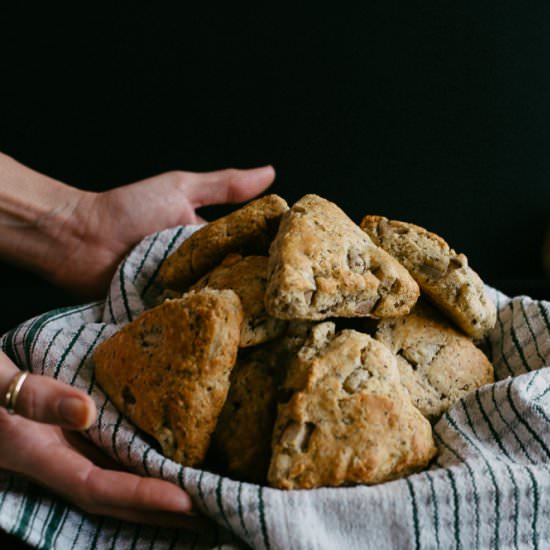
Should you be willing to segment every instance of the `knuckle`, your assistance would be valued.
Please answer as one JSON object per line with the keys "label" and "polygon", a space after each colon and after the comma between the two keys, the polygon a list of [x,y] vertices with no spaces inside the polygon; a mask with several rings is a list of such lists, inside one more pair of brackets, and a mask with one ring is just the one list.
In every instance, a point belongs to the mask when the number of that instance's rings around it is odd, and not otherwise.
{"label": "knuckle", "polygon": [[38,420],[40,419],[40,413],[41,409],[36,389],[34,385],[34,378],[31,374],[21,389],[17,399],[15,412],[20,415],[31,419]]}
{"label": "knuckle", "polygon": [[226,196],[225,202],[232,202],[236,200],[237,191],[240,180],[241,172],[234,168],[228,168],[223,171],[224,179],[225,180]]}
{"label": "knuckle", "polygon": [[97,510],[104,501],[104,496],[97,482],[97,477],[96,473],[99,469],[95,466],[91,466],[88,470],[82,473],[79,480],[78,485],[75,489],[75,497],[83,509],[92,513],[93,510]]}
{"label": "knuckle", "polygon": [[172,171],[171,173],[170,171],[170,176],[174,182],[177,187],[182,188],[188,185],[189,183],[190,175],[188,172],[180,171]]}
{"label": "knuckle", "polygon": [[152,498],[151,489],[151,484],[152,480],[148,478],[144,478],[140,477],[137,481],[132,493],[132,499],[136,504],[145,505]]}
{"label": "knuckle", "polygon": [[229,184],[233,183],[237,180],[238,176],[239,173],[237,169],[233,168],[228,168],[223,171],[223,173],[224,177]]}

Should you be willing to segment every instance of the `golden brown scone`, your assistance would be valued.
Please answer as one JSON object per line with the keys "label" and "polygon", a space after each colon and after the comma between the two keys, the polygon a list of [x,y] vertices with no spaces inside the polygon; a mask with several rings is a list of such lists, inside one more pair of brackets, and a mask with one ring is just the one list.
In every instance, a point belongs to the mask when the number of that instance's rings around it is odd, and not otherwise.
{"label": "golden brown scone", "polygon": [[236,359],[243,314],[239,298],[232,290],[206,290],[186,294],[182,299],[170,300],[145,312],[98,347],[94,354],[96,379],[119,410],[159,442],[165,455],[186,466],[196,465],[203,460],[219,414],[225,401],[229,387],[229,377]]}
{"label": "golden brown scone", "polygon": [[275,420],[278,377],[276,356],[265,345],[250,349],[242,351],[231,374],[229,393],[219,418],[212,440],[213,449],[228,475],[240,480],[264,484],[271,455],[271,436]]}
{"label": "golden brown scone", "polygon": [[334,204],[316,195],[305,195],[283,216],[277,235],[270,248],[270,257],[268,267],[268,286],[266,292],[266,309],[272,316],[283,319],[304,319],[319,320],[331,317],[360,317],[369,316],[377,318],[403,315],[409,312],[419,296],[419,288],[408,272],[386,252],[373,244],[366,234],[346,216],[344,212]]}
{"label": "golden brown scone", "polygon": [[257,483],[265,483],[271,455],[271,440],[276,414],[279,386],[285,375],[287,365],[304,342],[312,326],[312,322],[290,322],[286,334],[268,344],[241,351],[231,375],[229,393],[213,435],[211,452],[222,465],[225,472],[232,477],[240,480]]}
{"label": "golden brown scone", "polygon": [[460,327],[467,334],[477,339],[483,338],[488,330],[494,326],[496,321],[496,308],[486,294],[483,283],[475,271],[468,266],[468,261],[465,255],[457,253],[439,236],[411,223],[389,220],[380,216],[366,216],[361,223],[361,227],[371,238],[374,242],[388,252],[406,267],[421,287],[422,291]]}
{"label": "golden brown scone", "polygon": [[267,281],[267,268],[268,258],[264,256],[249,256],[243,257],[238,254],[229,254],[224,261],[192,286],[190,290],[203,288],[232,289],[239,295],[243,306],[244,318],[241,333],[240,347],[254,346],[272,340],[283,333],[286,327],[286,323],[267,314],[264,304],[264,298]]}
{"label": "golden brown scone", "polygon": [[311,336],[290,366],[285,385],[294,392],[288,402],[279,405],[272,443],[273,454],[268,474],[269,485],[283,489],[294,489],[344,485],[358,483],[373,484],[402,476],[425,467],[436,453],[430,424],[413,405],[407,392],[401,384],[395,358],[387,348],[367,335],[351,330],[346,330],[334,335],[334,324],[326,322],[313,327]]}
{"label": "golden brown scone", "polygon": [[[272,350],[277,354],[279,362],[285,369],[305,343],[310,336],[313,328],[320,323],[306,320],[292,320],[288,322],[286,331],[284,335],[272,343]],[[284,379],[284,373],[282,380]]]}
{"label": "golden brown scone", "polygon": [[202,276],[217,265],[231,252],[265,255],[273,238],[277,231],[281,215],[288,209],[287,203],[278,195],[268,195],[249,203],[245,206],[230,214],[206,225],[187,238],[176,251],[166,259],[159,270],[158,281],[163,287],[178,290],[185,290]]}
{"label": "golden brown scone", "polygon": [[483,385],[494,382],[493,367],[482,351],[477,348],[470,339],[451,327],[428,305],[419,303],[408,316],[380,321],[375,338],[389,348],[396,356],[402,384],[407,388],[414,404],[425,416],[434,421],[465,395]]}

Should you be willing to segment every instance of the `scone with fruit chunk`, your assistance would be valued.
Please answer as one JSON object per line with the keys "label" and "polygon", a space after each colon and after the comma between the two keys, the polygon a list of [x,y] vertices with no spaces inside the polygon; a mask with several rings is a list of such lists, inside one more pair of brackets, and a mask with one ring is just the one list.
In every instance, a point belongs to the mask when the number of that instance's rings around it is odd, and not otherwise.
{"label": "scone with fruit chunk", "polygon": [[417,304],[411,313],[403,318],[380,320],[375,338],[389,348],[396,356],[402,384],[407,388],[414,404],[430,420],[435,420],[445,412],[462,397],[483,385],[494,382],[493,367],[482,351],[477,348],[470,339],[453,328],[426,304]]}
{"label": "scone with fruit chunk", "polygon": [[158,282],[165,288],[183,291],[223,260],[229,253],[236,252],[240,253],[265,255],[277,231],[281,216],[288,208],[287,203],[278,195],[269,195],[253,201],[236,211],[204,226],[193,234],[181,244],[179,248],[164,261],[159,271]]}
{"label": "scone with fruit chunk", "polygon": [[203,461],[219,414],[225,401],[229,387],[229,377],[236,360],[243,314],[240,300],[233,290],[206,290],[190,293],[179,299],[166,301],[162,305],[147,311],[97,347],[94,355],[96,379],[118,409],[139,427],[157,440],[166,456],[186,466],[193,466]]}
{"label": "scone with fruit chunk", "polygon": [[230,389],[212,438],[212,446],[209,452],[227,475],[240,480],[257,483],[265,483],[271,455],[271,438],[276,416],[279,386],[284,378],[288,364],[302,346],[312,326],[312,322],[291,322],[285,335],[267,344],[240,351],[237,361],[230,378]]}
{"label": "scone with fruit chunk", "polygon": [[270,441],[276,414],[276,403],[277,387],[279,383],[276,358],[264,345],[241,351],[230,377],[230,389],[212,438],[212,451],[228,475],[237,479],[264,484],[271,454]]}
{"label": "scone with fruit chunk", "polygon": [[378,246],[333,203],[315,195],[305,195],[283,217],[276,237],[271,246],[268,268],[268,283],[265,300],[268,313],[277,318],[321,320],[330,317],[360,317],[369,316],[377,318],[399,316],[408,313],[419,296],[419,288],[405,268]]}
{"label": "scone with fruit chunk", "polygon": [[418,283],[425,294],[441,309],[467,334],[477,339],[481,339],[496,324],[496,308],[487,295],[482,281],[475,271],[469,267],[467,257],[462,254],[457,254],[441,237],[414,224],[389,219],[379,216],[366,216],[361,223],[361,227],[371,238],[374,242],[388,252],[407,268]]}
{"label": "scone with fruit chunk", "polygon": [[231,254],[219,265],[192,286],[190,290],[203,288],[228,289],[234,290],[241,299],[244,314],[244,318],[241,333],[240,347],[254,346],[272,340],[284,332],[286,323],[267,314],[264,304],[264,298],[267,281],[267,268],[268,258],[264,256],[242,256],[238,254]]}
{"label": "scone with fruit chunk", "polygon": [[312,334],[289,369],[285,385],[293,394],[288,402],[279,405],[272,443],[273,452],[268,477],[271,486],[283,489],[295,489],[345,485],[358,483],[373,484],[403,476],[425,467],[436,453],[430,424],[413,405],[407,392],[400,382],[395,358],[386,347],[365,334],[350,330],[334,334],[334,324],[327,322],[313,327]]}

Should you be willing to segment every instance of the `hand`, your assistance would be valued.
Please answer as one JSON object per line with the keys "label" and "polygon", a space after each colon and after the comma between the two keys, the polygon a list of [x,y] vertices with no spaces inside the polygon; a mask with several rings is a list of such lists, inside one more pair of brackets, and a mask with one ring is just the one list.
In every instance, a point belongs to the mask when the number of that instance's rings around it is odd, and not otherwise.
{"label": "hand", "polygon": [[[192,503],[190,497],[177,486],[169,482],[118,471],[118,464],[74,431],[88,428],[93,423],[96,414],[95,405],[89,396],[72,387],[52,379],[37,375],[29,375],[23,385],[17,399],[15,415],[10,415],[0,402],[0,468],[23,475],[48,488],[88,513],[113,517],[128,521],[173,527],[198,528],[205,522],[202,518],[192,517]],[[4,396],[13,377],[18,371],[5,354],[0,352],[0,396]]]}
{"label": "hand", "polygon": [[[205,205],[248,200],[266,189],[274,180],[274,170],[270,166],[252,170],[226,170],[208,173],[171,172],[103,193],[84,192],[35,172],[0,152],[0,255],[11,262],[27,267],[48,279],[87,298],[104,296],[117,265],[133,245],[146,235],[171,226],[202,222],[194,210]],[[139,522],[188,527],[204,523],[200,518],[187,518],[192,506],[189,496],[174,484],[118,471],[118,465],[74,432],[89,427],[95,417],[95,407],[90,398],[76,389],[46,377],[28,375],[18,398],[16,415],[9,415],[0,402],[0,468],[10,470],[30,478],[54,491],[88,512]],[[0,401],[17,370],[5,355],[0,353]]]}
{"label": "hand", "polygon": [[99,297],[105,293],[116,267],[130,248],[146,235],[165,228],[183,224],[200,223],[204,221],[196,213],[197,208],[213,204],[242,202],[252,198],[267,188],[273,181],[275,174],[271,165],[262,168],[247,170],[237,170],[231,169],[208,173],[170,172],[99,194],[83,193],[72,212],[71,217],[59,233],[59,245],[53,257],[57,259],[50,268],[52,280],[59,285],[88,298]]}
{"label": "hand", "polygon": [[103,297],[117,266],[132,246],[148,234],[181,224],[199,223],[203,221],[196,213],[196,209],[206,205],[246,201],[261,193],[274,181],[275,173],[271,166],[247,170],[230,169],[207,173],[169,172],[102,193],[84,192],[28,168],[0,152],[0,258],[36,272],[47,279],[85,299]]}

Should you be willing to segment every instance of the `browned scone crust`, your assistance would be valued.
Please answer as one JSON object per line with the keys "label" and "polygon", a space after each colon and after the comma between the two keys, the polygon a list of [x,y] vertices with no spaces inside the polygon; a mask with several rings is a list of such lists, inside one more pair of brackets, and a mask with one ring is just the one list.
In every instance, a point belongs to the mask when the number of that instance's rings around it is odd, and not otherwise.
{"label": "browned scone crust", "polygon": [[221,462],[228,475],[239,480],[257,483],[265,482],[271,454],[271,436],[275,420],[277,389],[279,382],[276,357],[265,345],[242,351],[231,374],[229,393],[219,418],[212,440],[213,452]]}
{"label": "browned scone crust", "polygon": [[377,318],[404,315],[412,308],[419,295],[419,288],[406,269],[382,249],[374,245],[368,236],[334,204],[316,195],[305,195],[283,217],[276,237],[271,246],[268,268],[268,286],[266,292],[266,309],[272,316],[284,319],[304,319],[319,320],[331,317],[360,317],[369,316]]}
{"label": "browned scone crust", "polygon": [[268,344],[241,351],[231,375],[229,393],[219,418],[212,440],[211,452],[227,474],[236,479],[256,483],[265,483],[271,455],[271,440],[276,414],[279,386],[284,378],[288,364],[302,346],[312,326],[312,322],[290,322],[286,334]]}
{"label": "browned scone crust", "polygon": [[139,427],[157,440],[166,456],[186,466],[196,465],[203,460],[219,414],[225,401],[229,387],[229,377],[236,359],[243,313],[240,300],[232,290],[206,290],[190,293],[179,299],[166,301],[161,305],[145,312],[98,347],[94,354],[96,379],[119,410]]}
{"label": "browned scone crust", "polygon": [[158,280],[163,287],[178,290],[185,290],[202,276],[221,262],[225,256],[232,252],[265,255],[273,238],[276,234],[281,215],[289,208],[287,204],[281,197],[272,194],[253,201],[236,211],[204,226],[183,242],[179,248],[164,261],[159,271]]}
{"label": "browned scone crust", "polygon": [[419,303],[408,316],[380,321],[375,338],[389,348],[396,356],[402,384],[406,387],[415,405],[425,416],[434,421],[468,393],[483,385],[494,382],[493,367],[482,351],[477,348],[470,339],[453,328],[447,323],[428,305]]}
{"label": "browned scone crust", "polygon": [[380,216],[366,216],[361,223],[361,227],[371,238],[374,242],[388,252],[406,267],[421,287],[422,291],[460,327],[467,334],[480,340],[496,324],[496,308],[486,294],[483,283],[475,271],[468,266],[468,261],[465,255],[456,253],[441,237],[414,224],[393,220]]}
{"label": "browned scone crust", "polygon": [[299,489],[360,483],[373,484],[402,476],[425,467],[436,453],[430,424],[413,405],[407,392],[400,383],[395,358],[387,348],[367,335],[351,330],[345,330],[335,336],[333,323],[322,323],[313,328],[312,335],[290,367],[285,385],[294,392],[289,401],[279,405],[272,443],[273,454],[268,474],[269,485],[283,489]]}
{"label": "browned scone crust", "polygon": [[264,256],[242,256],[238,254],[229,254],[224,261],[192,286],[190,290],[203,288],[228,289],[233,289],[239,296],[243,305],[244,319],[241,332],[240,347],[254,346],[272,340],[283,333],[286,326],[286,322],[267,315],[264,304],[264,298],[267,281],[267,270],[268,258]]}

